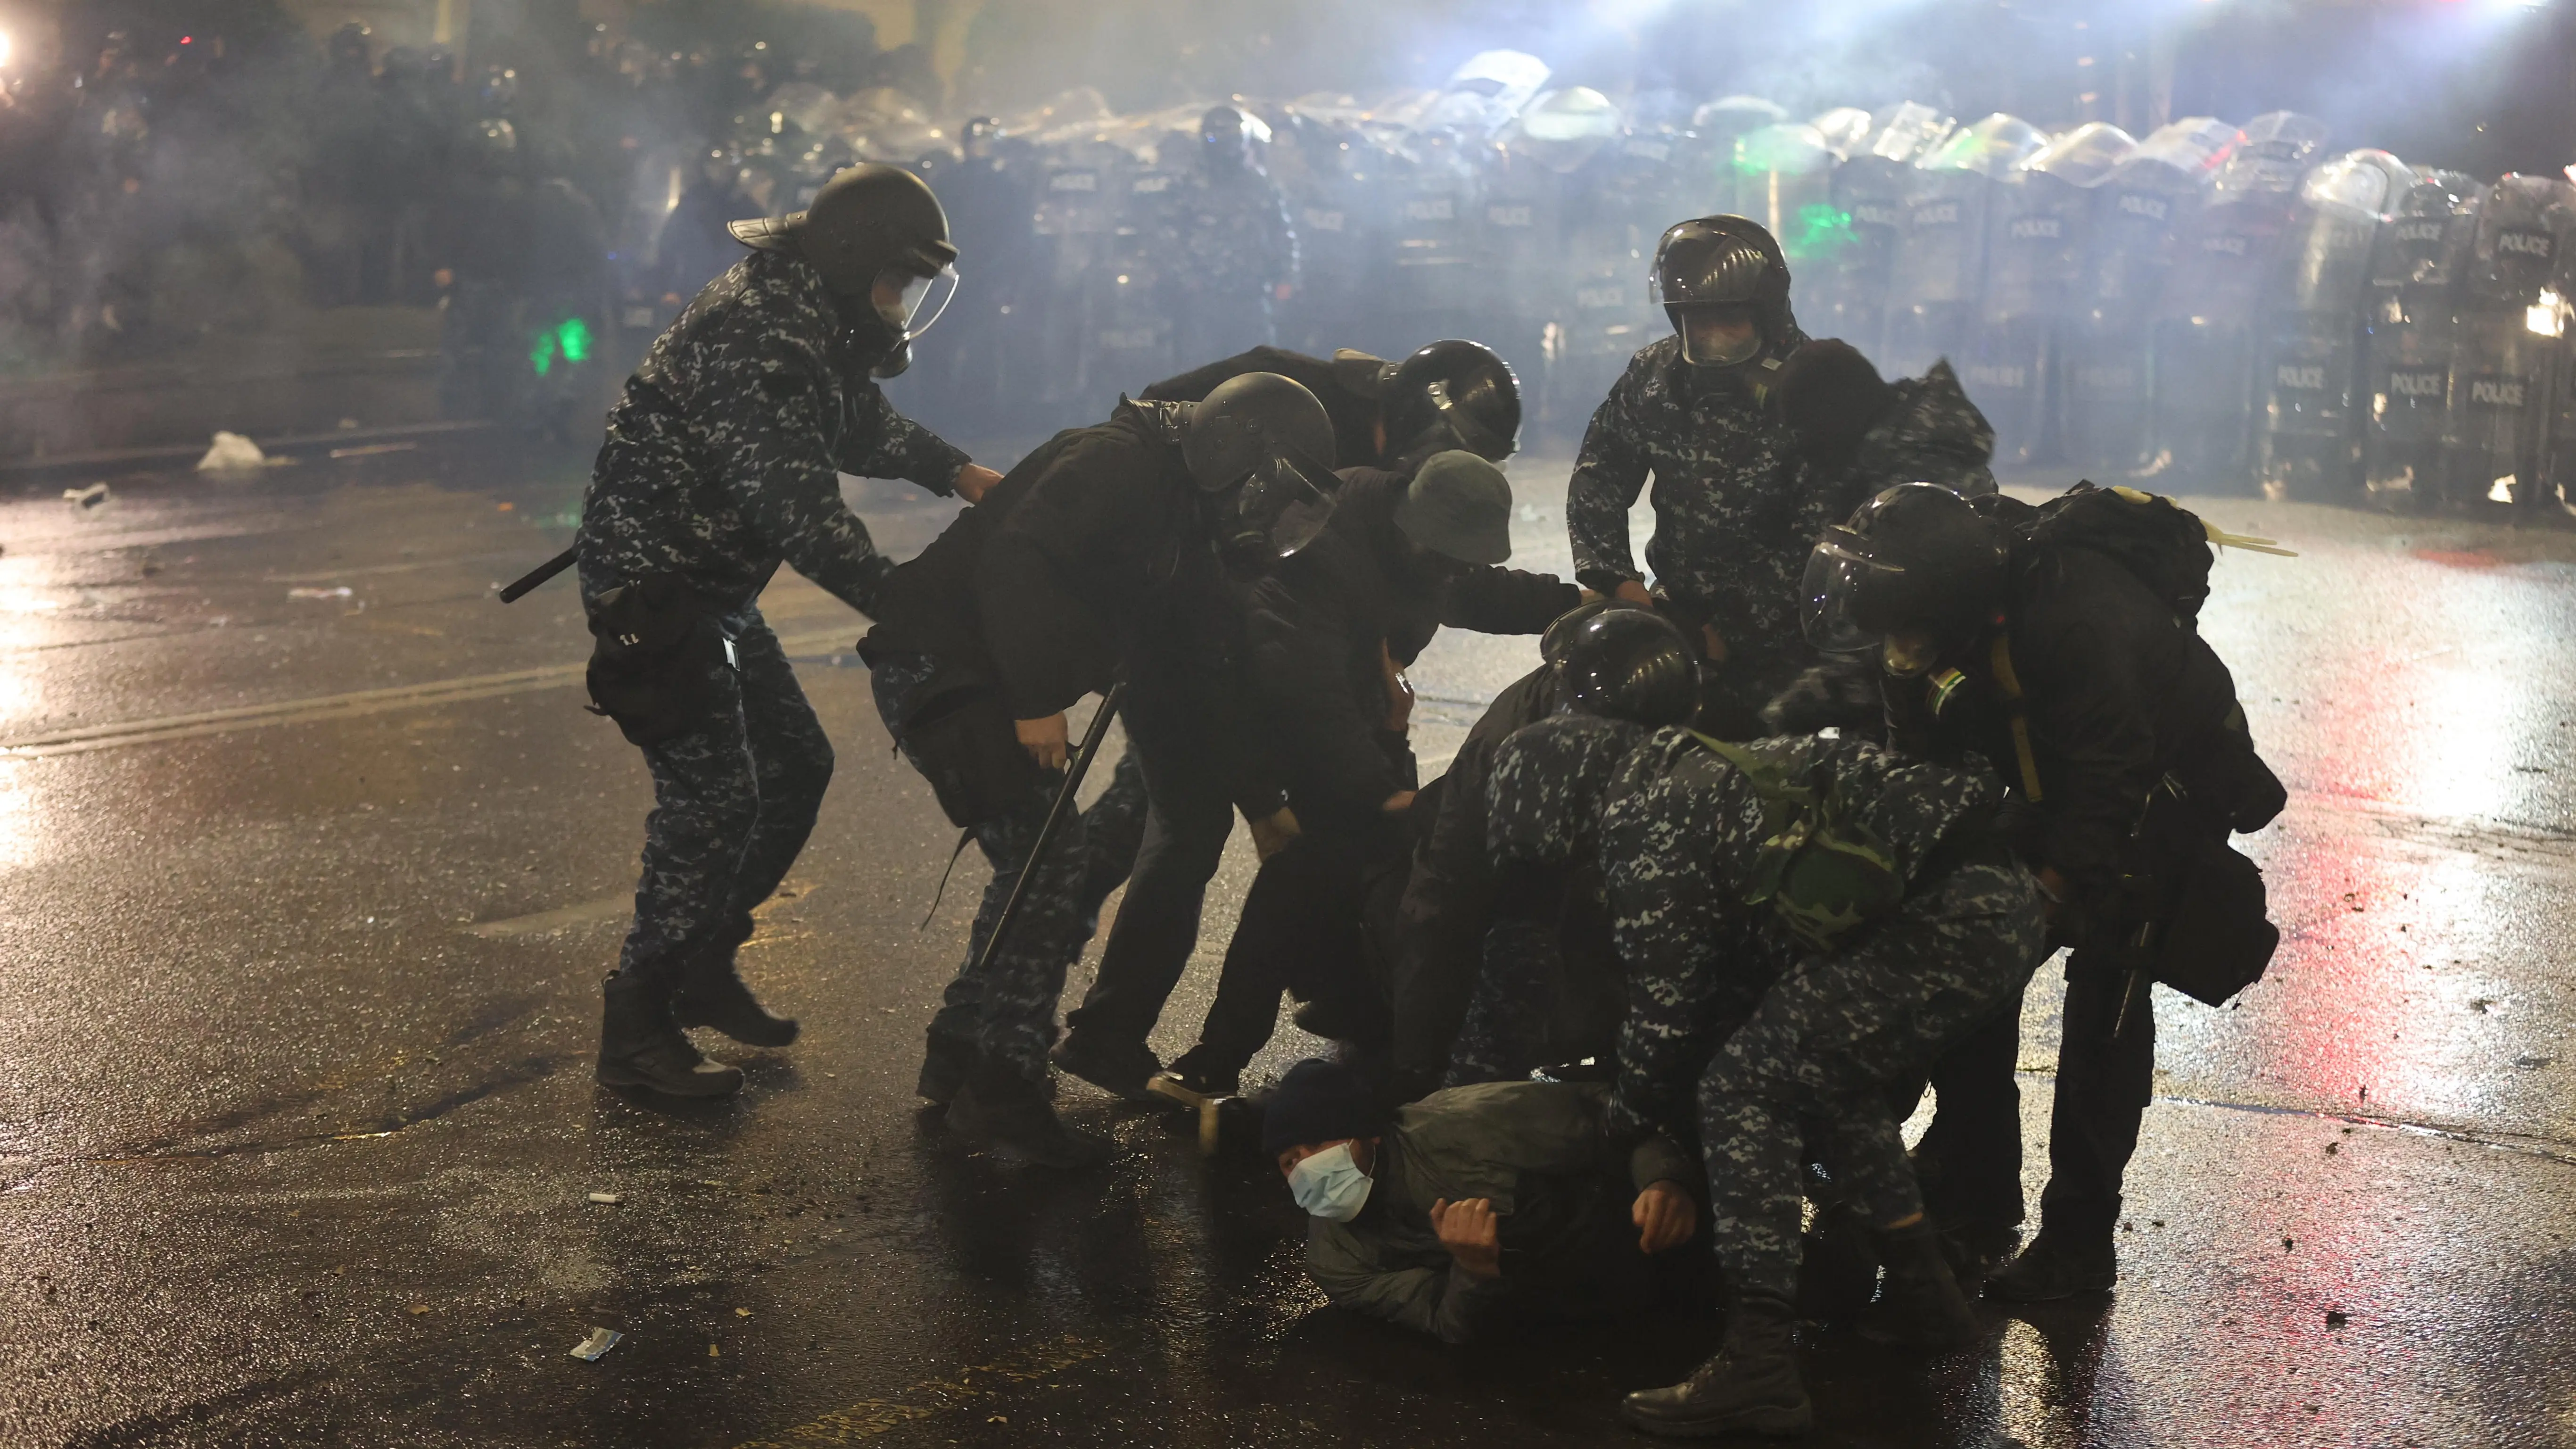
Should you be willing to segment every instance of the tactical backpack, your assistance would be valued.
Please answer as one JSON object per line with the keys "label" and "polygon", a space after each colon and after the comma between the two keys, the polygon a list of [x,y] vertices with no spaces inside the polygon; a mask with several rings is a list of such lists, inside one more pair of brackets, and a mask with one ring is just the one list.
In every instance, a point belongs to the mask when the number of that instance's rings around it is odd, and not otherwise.
{"label": "tactical backpack", "polygon": [[2163,496],[2119,486],[2105,488],[2083,480],[2063,494],[2034,506],[1998,494],[1973,500],[1981,510],[2009,525],[2022,539],[2041,546],[2085,549],[2116,561],[2187,624],[2195,622],[2209,594],[2214,545],[2295,557],[2270,539],[2228,534]]}
{"label": "tactical backpack", "polygon": [[[1818,952],[1831,950],[1857,929],[1897,906],[1906,894],[1906,881],[1888,845],[1859,820],[1827,761],[1819,760],[1802,775],[1794,775],[1775,759],[1693,730],[1692,737],[1711,755],[1733,767],[1762,801],[1762,839],[1742,899],[1749,906],[1769,905],[1795,941]],[[1696,755],[1681,762],[1683,770],[1707,759]]]}

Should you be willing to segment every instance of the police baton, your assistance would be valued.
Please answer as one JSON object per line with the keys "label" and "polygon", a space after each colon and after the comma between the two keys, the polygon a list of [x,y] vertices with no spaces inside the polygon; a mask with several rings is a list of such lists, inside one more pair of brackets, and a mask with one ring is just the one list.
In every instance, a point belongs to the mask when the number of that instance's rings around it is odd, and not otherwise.
{"label": "police baton", "polygon": [[1122,680],[1112,685],[1090,723],[1080,746],[1066,770],[1066,777],[1018,875],[1009,898],[975,962],[973,972],[977,980],[997,956],[1034,876],[1063,822],[1123,700],[1126,683]]}
{"label": "police baton", "polygon": [[[2135,1014],[2143,1007],[2151,1011],[2152,970],[2146,965],[2131,966],[2123,975],[2123,991],[2111,1038],[2114,1043],[2124,1038]],[[2153,921],[2141,924],[2122,952],[2126,959],[2136,961],[2145,960],[2154,925]]]}
{"label": "police baton", "polygon": [[504,604],[513,602],[572,566],[577,561],[578,547],[576,543],[499,591],[497,598]]}

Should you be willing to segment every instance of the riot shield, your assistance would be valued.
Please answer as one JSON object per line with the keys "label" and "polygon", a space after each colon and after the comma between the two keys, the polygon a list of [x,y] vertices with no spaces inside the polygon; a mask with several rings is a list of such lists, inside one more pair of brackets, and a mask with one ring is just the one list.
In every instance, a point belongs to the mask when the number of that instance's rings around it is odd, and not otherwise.
{"label": "riot shield", "polygon": [[1811,261],[1797,273],[1795,300],[1814,335],[1840,337],[1875,358],[1882,346],[1888,289],[1902,232],[1903,202],[1915,163],[1949,135],[1954,123],[1928,106],[1910,102],[1884,110],[1873,118],[1873,128],[1835,168],[1827,200],[1832,208],[1825,233],[1810,239]]}
{"label": "riot shield", "polygon": [[2557,285],[2570,243],[2576,243],[2576,186],[2561,178],[2508,174],[2489,187],[2481,201],[2473,241],[2464,259],[2447,422],[2447,468],[2452,495],[2474,506],[2481,500],[2527,513],[2562,501],[2563,462],[2551,444],[2564,378],[2566,302]]}
{"label": "riot shield", "polygon": [[1957,362],[1962,383],[1994,428],[1998,461],[2030,462],[2054,456],[2058,450],[2057,401],[2060,393],[2063,340],[2088,254],[2093,189],[2108,179],[2138,144],[2116,127],[2097,121],[2064,134],[2002,177],[1994,199],[1986,280],[1977,326]]}
{"label": "riot shield", "polygon": [[1118,216],[1124,208],[1123,185],[1132,162],[1126,153],[1104,144],[1078,141],[1045,146],[1035,198],[1035,243],[1038,254],[1034,333],[1041,361],[1037,399],[1048,426],[1073,426],[1087,411],[1094,388],[1095,279],[1109,263]]}
{"label": "riot shield", "polygon": [[1982,300],[1988,230],[2002,178],[2045,144],[2045,137],[2027,122],[1997,112],[1956,133],[1917,165],[1901,205],[1903,229],[1889,286],[1887,324],[1879,365],[1887,374],[1919,375],[1936,361],[1961,352]]}
{"label": "riot shield", "polygon": [[1702,214],[1740,214],[1734,166],[1736,141],[1748,133],[1790,120],[1787,110],[1773,101],[1748,95],[1729,95],[1709,102],[1696,109],[1675,161],[1689,183],[1682,208],[1671,220]]}
{"label": "riot shield", "polygon": [[1086,276],[1090,324],[1084,390],[1094,397],[1139,389],[1148,382],[1213,359],[1181,355],[1175,345],[1176,294],[1192,261],[1180,208],[1192,175],[1184,164],[1138,164],[1123,168],[1114,179],[1116,208],[1102,266]]}
{"label": "riot shield", "polygon": [[2239,492],[2252,484],[2252,398],[2266,294],[2297,200],[2297,184],[2326,138],[2322,121],[2280,111],[2248,122],[2241,142],[2220,169],[2208,202],[2180,233],[2175,263],[2165,278],[2150,339],[2154,386],[2151,416],[2153,458],[2147,470],[2174,489]]}
{"label": "riot shield", "polygon": [[2258,479],[2267,497],[2350,503],[2363,495],[2360,415],[2369,393],[2359,385],[2363,304],[2377,232],[2409,191],[2414,175],[2393,154],[2360,149],[2319,166],[2303,182],[2269,290],[2264,353],[2257,372]]}
{"label": "riot shield", "polygon": [[2415,511],[2442,506],[2447,500],[2444,460],[2460,279],[2474,241],[2482,187],[2472,178],[2457,172],[2435,172],[2410,187],[2377,238],[2365,306],[2362,441],[2364,488],[2374,504],[2397,511]]}
{"label": "riot shield", "polygon": [[1481,299],[1478,275],[1478,211],[1480,178],[1469,150],[1449,131],[1414,132],[1391,160],[1386,187],[1389,291],[1386,301],[1391,326],[1407,338],[1472,335]]}
{"label": "riot shield", "polygon": [[2071,322],[2062,334],[2064,401],[2059,411],[2063,452],[2069,464],[2087,472],[2125,472],[2146,462],[2151,378],[2147,340],[2153,306],[2162,289],[2178,227],[2190,220],[2237,140],[2236,128],[2211,117],[2179,119],[2155,132],[2093,188],[2084,269],[2074,291]]}

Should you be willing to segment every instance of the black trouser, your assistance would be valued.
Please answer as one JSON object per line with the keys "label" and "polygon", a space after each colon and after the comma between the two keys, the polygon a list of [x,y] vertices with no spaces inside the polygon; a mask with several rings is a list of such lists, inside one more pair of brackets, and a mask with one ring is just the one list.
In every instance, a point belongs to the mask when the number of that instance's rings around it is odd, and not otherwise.
{"label": "black trouser", "polygon": [[1360,842],[1328,835],[1301,835],[1263,864],[1250,888],[1224,961],[1215,998],[1196,1045],[1173,1065],[1196,1079],[1231,1082],[1272,1037],[1283,991],[1304,1002],[1326,1001],[1341,1020],[1373,1026],[1382,1038],[1385,1022],[1384,990],[1372,975],[1364,917],[1371,888],[1389,865],[1403,862],[1401,838],[1390,828],[1382,842]]}
{"label": "black trouser", "polygon": [[[2025,1205],[2021,1185],[2022,1149],[2017,1073],[2021,996],[2018,992],[1991,1019],[1934,1061],[1928,1080],[1938,1099],[1935,1119],[1915,1149],[1928,1211],[1946,1224],[1970,1221],[2010,1227],[2025,1221]],[[1910,1113],[1914,1102],[1900,1104]]]}
{"label": "black trouser", "polygon": [[1206,887],[1216,869],[1232,827],[1232,809],[1217,743],[1209,738],[1210,711],[1202,689],[1186,673],[1145,663],[1134,669],[1122,713],[1130,750],[1137,756],[1150,802],[1143,838],[1093,984],[1080,1007],[1066,1015],[1067,1030],[1111,1050],[1142,1047],[1195,948]]}

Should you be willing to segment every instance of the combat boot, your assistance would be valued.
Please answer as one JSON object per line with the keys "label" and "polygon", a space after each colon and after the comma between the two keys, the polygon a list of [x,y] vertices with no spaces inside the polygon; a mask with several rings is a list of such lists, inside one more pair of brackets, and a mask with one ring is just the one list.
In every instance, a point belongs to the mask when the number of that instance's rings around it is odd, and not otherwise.
{"label": "combat boot", "polygon": [[2071,1232],[2044,1226],[2020,1256],[1987,1279],[1986,1297],[2004,1302],[2029,1303],[2059,1300],[2083,1293],[2109,1291],[2117,1282],[2116,1252],[2108,1229],[2095,1233]]}
{"label": "combat boot", "polygon": [[763,1007],[737,973],[736,947],[750,935],[751,923],[743,918],[737,931],[689,961],[671,1001],[672,1014],[681,1028],[708,1027],[744,1044],[765,1047],[783,1047],[794,1043],[800,1032],[796,1020],[777,1016]]}
{"label": "combat boot", "polygon": [[603,984],[604,1011],[596,1077],[602,1084],[615,1088],[643,1088],[671,1097],[710,1098],[731,1095],[739,1091],[744,1080],[738,1068],[708,1061],[685,1037],[671,1013],[666,995],[630,973],[622,971],[608,975]]}
{"label": "combat boot", "polygon": [[1788,1437],[1806,1435],[1813,1425],[1813,1409],[1799,1373],[1794,1352],[1795,1309],[1787,1300],[1766,1294],[1748,1294],[1735,1303],[1718,1353],[1684,1382],[1668,1387],[1631,1393],[1623,1400],[1619,1415],[1628,1426],[1664,1437],[1711,1438],[1732,1435]]}
{"label": "combat boot", "polygon": [[935,1105],[949,1106],[963,1089],[980,1056],[980,1048],[971,1040],[945,1035],[934,1029],[928,1036],[926,1049],[917,1082],[917,1095]]}
{"label": "combat boot", "polygon": [[1078,1030],[1069,1031],[1050,1051],[1050,1059],[1058,1069],[1125,1100],[1148,1103],[1155,1100],[1148,1090],[1149,1081],[1161,1070],[1161,1062],[1145,1044],[1109,1044]]}
{"label": "combat boot", "polygon": [[1107,1141],[1068,1127],[1055,1113],[1044,1083],[1023,1076],[1012,1064],[987,1056],[977,1061],[944,1117],[947,1128],[962,1138],[1001,1155],[1060,1170],[1074,1170],[1104,1165],[1113,1153]]}
{"label": "combat boot", "polygon": [[1927,1219],[1919,1219],[1907,1228],[1879,1230],[1873,1235],[1886,1273],[1881,1297],[1860,1317],[1859,1332],[1876,1343],[1945,1352],[1970,1345],[1982,1336],[1983,1326],[1955,1280],[1940,1237]]}

